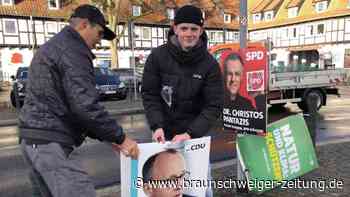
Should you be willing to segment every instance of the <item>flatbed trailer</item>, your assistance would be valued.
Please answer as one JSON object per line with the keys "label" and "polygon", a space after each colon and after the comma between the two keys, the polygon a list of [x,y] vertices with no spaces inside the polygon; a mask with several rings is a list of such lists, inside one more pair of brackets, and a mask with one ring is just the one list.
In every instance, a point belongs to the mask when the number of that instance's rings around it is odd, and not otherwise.
{"label": "flatbed trailer", "polygon": [[[345,82],[346,78],[346,73],[345,69],[332,69],[322,70],[318,69],[306,71],[290,72],[273,72],[269,68],[269,80],[267,98],[267,103],[273,106],[282,106],[289,102],[290,103],[296,103],[301,110],[307,111],[308,109],[307,103],[309,98],[314,95],[317,99],[317,109],[318,109],[327,104],[327,95],[332,94],[339,95],[337,86],[338,86]],[[210,48],[209,51],[218,61],[225,50],[230,50],[239,51],[239,43],[231,43],[229,44],[221,44]],[[252,43],[248,43],[248,47],[258,47],[265,46],[265,42],[256,42]]]}
{"label": "flatbed trailer", "polygon": [[295,103],[303,110],[307,110],[307,99],[312,95],[317,98],[317,110],[327,103],[327,95],[332,94],[339,95],[337,86],[342,84],[346,78],[346,73],[344,69],[332,69],[330,70],[318,70],[314,71],[294,72],[270,73],[269,85],[268,90],[268,103],[272,105],[278,106],[282,106],[288,102]]}

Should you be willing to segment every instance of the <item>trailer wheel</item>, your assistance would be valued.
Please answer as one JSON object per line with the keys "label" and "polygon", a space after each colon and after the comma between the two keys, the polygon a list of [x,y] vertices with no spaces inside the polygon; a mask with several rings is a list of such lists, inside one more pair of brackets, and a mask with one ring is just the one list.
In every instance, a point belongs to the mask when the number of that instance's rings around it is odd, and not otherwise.
{"label": "trailer wheel", "polygon": [[311,96],[315,96],[316,100],[317,111],[318,110],[322,107],[322,106],[324,103],[324,97],[323,93],[319,90],[314,89],[307,92],[303,97],[302,101],[297,103],[298,107],[302,110],[306,112],[308,111],[308,100],[310,97]]}

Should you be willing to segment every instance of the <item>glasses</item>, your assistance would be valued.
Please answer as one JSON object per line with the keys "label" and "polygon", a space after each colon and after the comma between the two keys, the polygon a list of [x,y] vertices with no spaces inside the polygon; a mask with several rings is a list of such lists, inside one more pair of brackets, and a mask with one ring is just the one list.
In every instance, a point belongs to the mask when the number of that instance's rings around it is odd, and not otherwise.
{"label": "glasses", "polygon": [[168,183],[175,183],[179,181],[184,179],[190,175],[190,172],[185,170],[182,173],[177,176],[171,176],[170,178],[164,179],[150,179],[153,181],[160,181]]}
{"label": "glasses", "polygon": [[185,177],[190,175],[190,172],[185,170],[180,174],[180,175],[172,177],[166,180],[183,180]]}

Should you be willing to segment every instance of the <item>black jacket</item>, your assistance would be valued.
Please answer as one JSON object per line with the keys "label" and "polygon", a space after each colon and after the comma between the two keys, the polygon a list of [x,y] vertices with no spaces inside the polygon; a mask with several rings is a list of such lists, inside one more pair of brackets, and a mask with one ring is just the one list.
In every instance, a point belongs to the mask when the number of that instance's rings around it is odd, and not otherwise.
{"label": "black jacket", "polygon": [[225,108],[236,109],[248,111],[256,111],[256,110],[252,104],[250,100],[244,97],[239,94],[237,94],[235,100],[233,101],[231,101],[229,96],[227,95],[225,95],[224,109]]}
{"label": "black jacket", "polygon": [[[235,109],[240,111],[251,112],[258,112],[262,115],[258,117],[260,118],[246,117],[242,117],[248,121],[249,125],[245,125],[243,126],[238,124],[238,123],[234,124],[229,121],[225,121],[225,117],[223,121],[224,122],[224,127],[228,129],[233,128],[225,126],[226,125],[234,125],[239,127],[248,128],[253,128],[257,130],[261,130],[265,131],[266,122],[266,104],[264,104],[265,95],[258,95],[255,99],[255,100],[258,105],[256,109],[252,104],[250,100],[238,94],[237,93],[235,100],[231,101],[228,95],[225,95],[225,99],[224,106],[225,109],[229,109],[230,112]],[[239,132],[245,132],[253,134],[256,132],[250,132],[246,130],[243,130]],[[243,118],[237,115],[232,115],[229,117],[241,118]]]}
{"label": "black jacket", "polygon": [[124,135],[122,129],[116,122],[98,102],[98,94],[95,87],[95,80],[92,61],[94,56],[80,35],[72,27],[68,26],[42,46],[36,53],[30,65],[27,85],[25,101],[19,117],[20,138],[45,141],[51,142],[52,141],[67,145],[80,145],[86,136],[105,141],[121,143],[124,139]]}
{"label": "black jacket", "polygon": [[[202,137],[207,133],[212,124],[219,116],[222,110],[223,100],[223,82],[218,63],[207,51],[207,41],[206,34],[203,33],[199,44],[191,50],[187,52],[184,51],[174,42],[175,36],[172,30],[170,30],[167,44],[154,49],[148,58],[144,69],[142,94],[143,98],[143,102],[148,122],[152,130],[159,128],[163,128],[168,141],[177,134],[181,134],[186,132],[190,134],[192,138]],[[169,106],[165,101],[171,98],[160,94],[170,87],[172,89],[171,102]]]}

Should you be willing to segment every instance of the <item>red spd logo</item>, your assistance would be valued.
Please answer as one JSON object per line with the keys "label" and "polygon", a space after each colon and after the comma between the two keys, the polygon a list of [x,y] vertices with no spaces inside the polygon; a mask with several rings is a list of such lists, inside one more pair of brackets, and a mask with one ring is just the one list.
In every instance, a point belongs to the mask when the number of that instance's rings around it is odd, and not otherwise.
{"label": "red spd logo", "polygon": [[264,70],[261,70],[257,71],[247,72],[247,91],[264,91],[264,86],[265,88],[264,81]]}

